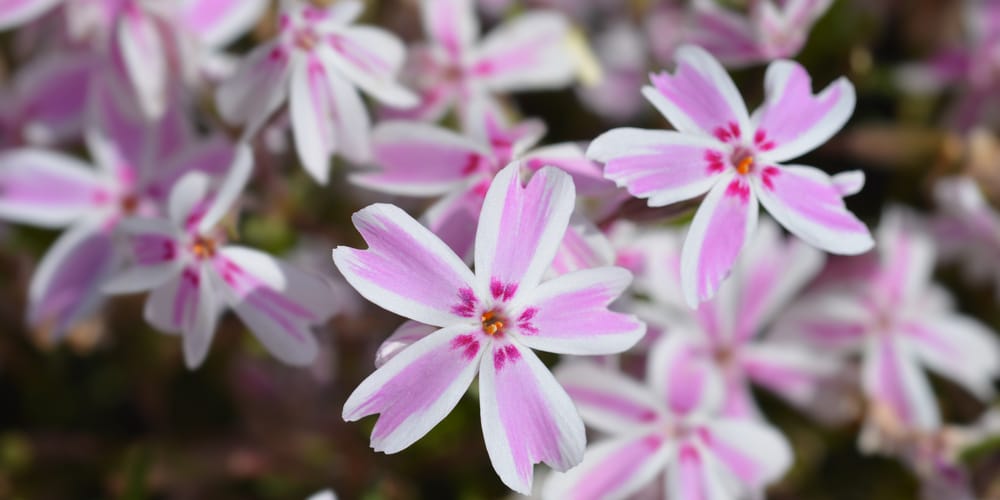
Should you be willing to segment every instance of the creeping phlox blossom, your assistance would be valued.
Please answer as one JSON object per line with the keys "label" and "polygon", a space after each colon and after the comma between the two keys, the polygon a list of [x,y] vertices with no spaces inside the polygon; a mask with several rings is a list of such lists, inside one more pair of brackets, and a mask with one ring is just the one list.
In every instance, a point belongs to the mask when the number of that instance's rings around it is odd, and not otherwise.
{"label": "creeping phlox blossom", "polygon": [[874,243],[866,226],[847,210],[842,199],[845,189],[820,170],[809,166],[779,164],[809,151],[826,141],[844,125],[854,109],[855,97],[853,86],[842,77],[816,96],[812,95],[810,78],[803,67],[791,61],[777,60],[768,67],[765,80],[766,100],[751,118],[732,80],[712,56],[696,46],[684,46],[677,51],[677,71],[652,76],[653,87],[645,87],[642,92],[678,131],[656,131],[624,128],[608,131],[590,144],[587,156],[605,163],[605,175],[637,197],[648,198],[649,206],[662,206],[707,194],[692,222],[682,252],[682,286],[687,303],[692,307],[712,297],[726,276],[758,221],[758,200],[781,225],[810,244],[832,253],[857,254],[869,250]]}
{"label": "creeping phlox blossom", "polygon": [[782,58],[791,58],[799,52],[805,43],[813,25],[830,7],[833,0],[758,0],[750,3],[749,12],[744,16],[719,5],[716,0],[696,0],[692,6],[694,28],[689,31],[690,41],[706,49],[727,66],[742,66]]}
{"label": "creeping phlox blossom", "polygon": [[23,146],[52,146],[78,139],[83,131],[88,98],[97,60],[89,54],[74,51],[52,53],[31,62],[16,73],[8,84],[0,93],[0,147]]}
{"label": "creeping phlox blossom", "polygon": [[219,175],[231,162],[233,148],[229,141],[217,136],[207,140],[197,140],[185,117],[172,111],[153,125],[131,119],[129,110],[119,108],[112,86],[100,85],[92,99],[86,134],[88,148],[97,169],[74,158],[46,150],[34,148],[13,149],[0,155],[0,218],[41,227],[70,227],[46,253],[33,276],[29,291],[28,320],[32,326],[48,331],[57,337],[94,312],[103,301],[100,284],[122,264],[123,256],[113,241],[113,233],[123,218],[135,215],[156,215],[163,209],[166,197],[179,177],[193,170]]}
{"label": "creeping phlox blossom", "polygon": [[1000,256],[1000,216],[984,196],[975,180],[967,177],[952,177],[938,180],[935,186],[934,193],[939,210],[932,221],[932,229],[942,257],[947,260],[956,262],[963,266],[966,277],[972,282],[985,282],[993,287],[996,294],[1000,298],[1000,269],[996,265]]}
{"label": "creeping phlox blossom", "polygon": [[[146,302],[145,317],[153,326],[166,332],[179,332],[183,337],[183,351],[187,367],[196,368],[205,359],[220,316],[226,306],[231,308],[270,352],[286,363],[300,365],[309,363],[316,357],[317,345],[310,327],[324,323],[334,311],[334,304],[330,303],[331,292],[325,280],[295,269],[257,250],[225,243],[225,234],[217,225],[240,192],[222,187],[214,198],[209,195],[210,179],[201,173],[190,173],[180,180],[170,194],[166,218],[133,218],[123,221],[119,229],[126,235],[131,253],[132,265],[109,280],[103,287],[108,293],[127,293],[152,290]],[[234,171],[250,171],[251,153],[246,146],[239,146]]]}
{"label": "creeping phlox blossom", "polygon": [[375,204],[354,214],[354,223],[370,246],[366,251],[338,246],[332,257],[347,281],[369,300],[390,311],[439,329],[398,352],[360,384],[345,404],[343,415],[349,421],[380,413],[372,434],[373,449],[395,454],[419,439],[451,411],[479,372],[479,393],[483,432],[489,457],[503,483],[521,493],[531,492],[533,463],[544,462],[558,470],[567,470],[582,460],[585,438],[583,424],[569,397],[531,349],[574,355],[616,353],[628,349],[642,337],[646,326],[630,316],[609,311],[607,307],[631,282],[631,274],[620,268],[606,267],[574,272],[541,283],[566,229],[574,203],[574,188],[570,176],[550,166],[536,172],[526,186],[520,182],[520,167],[515,162],[500,172],[489,188],[479,221],[475,247],[475,274],[439,239],[396,206]]}
{"label": "creeping phlox blossom", "polygon": [[863,356],[862,377],[863,389],[870,401],[870,415],[904,429],[929,430],[940,426],[940,415],[927,377],[921,369],[922,365],[959,384],[978,397],[986,399],[993,393],[992,381],[1000,372],[1000,352],[992,332],[979,322],[956,313],[946,291],[930,282],[935,252],[933,243],[911,218],[898,211],[888,211],[879,227],[877,253],[866,255],[870,261],[860,279],[849,279],[844,282],[827,282],[790,309],[775,327],[778,335],[803,336],[828,352],[862,351]]}
{"label": "creeping phlox blossom", "polygon": [[221,49],[253,26],[268,5],[265,0],[5,0],[0,2],[0,28],[15,27],[31,21],[58,5],[62,5],[66,25],[71,39],[89,43],[112,62],[112,68],[124,77],[141,109],[148,118],[156,119],[164,114],[172,94],[171,87],[180,73],[189,82],[194,82],[202,71],[213,72],[212,67],[219,64]]}
{"label": "creeping phlox blossom", "polygon": [[752,383],[766,388],[800,407],[808,408],[816,404],[823,384],[832,380],[841,368],[835,357],[818,357],[809,346],[783,339],[757,338],[774,317],[818,272],[823,262],[823,254],[798,240],[785,241],[776,225],[765,218],[749,244],[745,255],[714,299],[701,303],[695,312],[682,306],[677,293],[658,293],[666,287],[662,283],[675,283],[680,270],[679,252],[673,251],[670,266],[651,267],[644,280],[657,284],[649,289],[653,304],[636,307],[636,312],[653,327],[661,327],[666,333],[659,347],[668,378],[664,383],[673,388],[669,394],[678,399],[670,403],[683,409],[694,404],[684,387],[717,386],[722,394],[721,414],[729,417],[762,418],[750,388]]}
{"label": "creeping phlox blossom", "polygon": [[362,13],[363,3],[347,0],[323,8],[303,2],[287,2],[279,20],[279,34],[277,38],[254,49],[242,62],[233,76],[217,89],[216,98],[221,115],[231,124],[246,124],[250,132],[256,131],[287,98],[297,154],[308,173],[321,183],[326,183],[329,175],[328,163],[331,154],[338,153],[357,163],[370,159],[370,119],[357,87],[381,102],[404,107],[416,104],[417,96],[394,81],[405,57],[405,48],[401,41],[389,32],[374,27],[350,25]]}
{"label": "creeping phlox blossom", "polygon": [[788,442],[777,430],[761,421],[718,416],[713,410],[718,403],[717,394],[703,384],[683,386],[671,383],[673,367],[661,346],[649,358],[646,387],[613,370],[578,361],[557,369],[557,377],[574,400],[588,426],[610,436],[588,447],[583,463],[564,474],[551,474],[543,489],[543,499],[601,500],[611,498],[627,498],[660,477],[665,477],[664,497],[673,500],[719,500],[760,497],[765,486],[781,477],[791,465],[792,455]]}
{"label": "creeping phlox blossom", "polygon": [[423,26],[430,43],[413,49],[404,74],[421,93],[421,104],[408,113],[394,110],[393,114],[435,122],[457,103],[460,117],[465,118],[470,105],[486,101],[492,102],[495,94],[500,93],[567,87],[574,79],[575,67],[568,47],[569,22],[561,13],[546,11],[524,13],[497,28],[477,43],[479,28],[473,0],[422,0],[421,7]]}
{"label": "creeping phlox blossom", "polygon": [[545,133],[547,127],[539,120],[529,120],[513,125],[505,124],[497,110],[490,108],[477,108],[467,136],[442,128],[418,122],[398,121],[383,122],[375,128],[373,139],[374,160],[381,170],[353,175],[352,181],[373,190],[409,196],[444,196],[426,212],[424,223],[459,255],[465,257],[471,253],[477,220],[487,191],[496,174],[514,159],[527,170],[536,171],[545,166],[555,166],[572,175],[578,192],[586,195],[607,194],[615,191],[615,186],[604,179],[599,165],[587,159],[582,147],[574,143],[564,143],[532,149]]}

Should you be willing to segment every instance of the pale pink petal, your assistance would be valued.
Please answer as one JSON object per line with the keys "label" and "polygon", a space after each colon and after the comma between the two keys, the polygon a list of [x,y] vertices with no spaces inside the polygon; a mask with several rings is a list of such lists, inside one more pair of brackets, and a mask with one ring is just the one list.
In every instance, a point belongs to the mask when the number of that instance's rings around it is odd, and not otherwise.
{"label": "pale pink petal", "polygon": [[112,195],[93,169],[72,157],[37,149],[16,149],[0,155],[0,218],[26,224],[48,227],[65,226],[96,210],[110,201]]}
{"label": "pale pink petal", "polygon": [[725,472],[710,450],[699,447],[689,441],[680,443],[675,449],[667,469],[666,482],[667,498],[674,500],[729,500],[737,497],[733,487],[725,482],[724,476]]}
{"label": "pale pink petal", "polygon": [[834,356],[817,356],[815,351],[800,345],[773,342],[750,344],[743,347],[740,356],[740,364],[747,377],[756,384],[763,386],[794,404],[801,406],[807,406],[815,402],[824,383],[833,379],[838,373],[842,373],[843,367]]}
{"label": "pale pink petal", "polygon": [[84,53],[70,52],[59,52],[39,59],[35,62],[25,66],[18,72],[14,81],[13,100],[15,117],[30,143],[36,143],[36,139],[45,139],[45,143],[59,142],[78,137],[82,128],[95,65],[95,58]]}
{"label": "pale pink petal", "polygon": [[374,204],[356,213],[351,219],[369,246],[366,251],[341,246],[333,250],[333,261],[350,284],[365,298],[390,311],[426,324],[444,326],[471,319],[478,300],[475,293],[472,273],[459,257],[439,239],[398,207],[384,204]]}
{"label": "pale pink petal", "polygon": [[850,196],[859,193],[864,186],[866,179],[864,172],[860,170],[852,170],[838,173],[832,176],[831,180],[833,184],[842,197]]}
{"label": "pale pink petal", "polygon": [[657,476],[662,473],[670,457],[670,453],[664,444],[665,438],[657,433],[639,435],[600,442],[588,448],[583,461],[580,465],[563,474],[553,473],[546,479],[542,495],[544,499],[600,500],[629,498],[654,481]]}
{"label": "pale pink petal", "polygon": [[524,154],[522,158],[525,167],[535,172],[546,166],[555,166],[572,176],[578,193],[582,196],[591,196],[606,195],[616,189],[613,183],[604,177],[603,170],[599,164],[587,158],[585,150],[578,143],[561,143],[534,149]]}
{"label": "pale pink petal", "polygon": [[339,110],[335,106],[328,81],[331,77],[322,63],[317,58],[311,58],[296,66],[292,69],[289,103],[290,117],[298,156],[304,168],[319,183],[326,184],[329,177],[329,165],[331,156],[338,146],[338,140],[335,123],[340,119]]}
{"label": "pale pink petal", "polygon": [[943,315],[906,321],[900,327],[900,331],[908,340],[914,352],[924,364],[936,372],[957,382],[982,399],[988,399],[994,393],[993,384],[1000,371],[1000,348],[993,332],[980,322],[967,317],[955,315]]}
{"label": "pale pink petal", "polygon": [[863,387],[871,402],[888,411],[902,424],[913,427],[918,430],[929,431],[940,426],[940,414],[927,376],[920,371],[909,343],[892,335],[872,336],[868,341],[863,362],[862,375]]}
{"label": "pale pink petal", "polygon": [[479,25],[475,10],[475,3],[471,0],[424,0],[421,4],[421,11],[424,31],[428,38],[432,39],[445,50],[451,60],[460,61],[475,41],[479,34]]}
{"label": "pale pink petal", "polygon": [[553,167],[547,167],[534,174],[526,186],[521,185],[520,166],[516,161],[503,169],[494,179],[485,198],[475,240],[475,266],[477,278],[483,290],[489,290],[495,299],[510,300],[521,290],[529,290],[535,286],[552,263],[566,230],[574,206],[575,190],[569,175]]}
{"label": "pale pink petal", "polygon": [[859,346],[869,331],[870,327],[877,319],[866,301],[852,290],[844,290],[815,294],[797,302],[778,319],[771,334],[782,339],[805,340],[825,350],[842,351],[853,351]]}
{"label": "pale pink petal", "polygon": [[252,27],[266,11],[269,3],[265,0],[186,0],[181,12],[181,22],[183,26],[198,36],[201,42],[210,47],[220,47],[233,41]]}
{"label": "pale pink petal", "polygon": [[765,57],[761,50],[756,31],[747,18],[719,5],[713,1],[695,1],[693,5],[693,22],[696,28],[692,29],[689,41],[703,48],[728,66],[740,66],[753,63]]}
{"label": "pale pink petal", "polygon": [[366,106],[356,88],[346,79],[332,77],[329,81],[336,119],[333,123],[338,145],[337,153],[354,163],[363,163],[371,161],[371,121]]}
{"label": "pale pink petal", "polygon": [[185,144],[184,149],[172,152],[170,160],[166,165],[157,165],[157,170],[149,174],[149,178],[145,182],[145,194],[151,198],[162,201],[170,192],[174,184],[185,175],[191,172],[202,172],[214,178],[222,177],[229,170],[236,158],[236,149],[232,143],[220,134],[199,143]]}
{"label": "pale pink petal", "polygon": [[132,104],[130,100],[121,97],[127,90],[115,79],[104,77],[95,83],[87,111],[87,123],[85,134],[87,149],[97,167],[108,175],[122,180],[124,184],[130,184],[138,180],[141,168],[156,159],[151,157],[155,152],[153,147],[155,134],[149,123]]}
{"label": "pale pink petal", "polygon": [[347,421],[354,421],[373,414],[380,415],[372,431],[371,445],[376,451],[395,453],[407,447],[422,437],[452,410],[466,391],[476,374],[483,352],[489,348],[477,325],[459,325],[439,330],[405,349],[364,380],[351,395],[344,405],[343,418]]}
{"label": "pale pink petal", "polygon": [[375,363],[376,368],[380,368],[399,353],[413,344],[438,330],[438,328],[433,326],[427,325],[414,321],[405,321],[381,344],[376,352]]}
{"label": "pale pink petal", "polygon": [[228,304],[261,342],[274,356],[286,363],[297,365],[309,364],[314,360],[318,351],[316,341],[310,327],[321,324],[329,318],[337,307],[332,301],[333,293],[326,281],[316,276],[297,269],[258,251],[243,247],[229,246],[221,250],[214,261],[214,269],[226,291],[223,295]]}
{"label": "pale pink petal", "polygon": [[814,97],[812,93],[810,76],[802,66],[792,61],[780,60],[769,65],[765,79],[767,96],[763,105],[754,115],[756,130],[754,138],[755,143],[766,146],[766,155],[769,160],[779,162],[797,157],[814,149],[828,140],[842,128],[853,112],[855,105],[855,94],[853,85],[845,78],[840,78]]}
{"label": "pale pink petal", "polygon": [[0,0],[0,29],[7,29],[17,27],[32,21],[36,19],[63,1],[61,0]]}
{"label": "pale pink petal", "polygon": [[583,423],[571,399],[544,365],[530,349],[523,348],[514,343],[494,342],[487,350],[480,363],[480,407],[484,438],[491,463],[505,485],[521,494],[528,494],[532,491],[533,464],[543,462],[558,471],[565,471],[581,462],[586,442]]}
{"label": "pale pink petal", "polygon": [[211,181],[208,176],[200,172],[192,172],[187,174],[179,180],[169,194],[167,205],[167,214],[174,227],[187,230],[196,227],[203,217],[207,206]]}
{"label": "pale pink petal", "polygon": [[700,436],[707,448],[719,462],[738,478],[750,491],[759,491],[785,474],[792,464],[793,457],[789,441],[776,429],[759,421],[728,419],[718,419],[706,425],[703,432]]}
{"label": "pale pink petal", "polygon": [[686,301],[690,307],[696,308],[699,303],[712,298],[722,282],[727,278],[742,248],[756,228],[759,208],[754,190],[746,179],[727,174],[711,189],[694,216],[683,246],[681,258],[681,283]]}
{"label": "pale pink petal", "polygon": [[50,333],[58,339],[80,321],[86,319],[96,311],[103,302],[104,296],[100,288],[103,281],[118,265],[111,233],[104,228],[104,221],[99,219],[85,219],[76,224],[57,239],[42,258],[31,279],[28,292],[28,322],[34,327]]}
{"label": "pale pink petal", "polygon": [[893,207],[885,211],[877,231],[879,262],[879,273],[871,279],[871,287],[881,299],[894,306],[901,306],[917,300],[930,284],[935,264],[935,246],[929,235],[924,232],[920,222],[914,214],[898,207]]}
{"label": "pale pink petal", "polygon": [[479,183],[466,190],[458,189],[434,203],[421,217],[421,221],[459,256],[466,261],[472,261],[478,221],[483,203],[482,191],[488,188],[488,184]]}
{"label": "pale pink petal", "polygon": [[864,253],[875,245],[868,228],[844,205],[842,196],[827,174],[812,167],[794,166],[764,167],[761,177],[755,177],[755,190],[767,211],[785,228],[808,243],[830,253],[849,255]]}
{"label": "pale pink petal", "polygon": [[[210,203],[205,206],[203,214],[191,214],[197,221],[197,230],[201,233],[205,233],[213,229],[218,222],[229,212],[242,194],[251,175],[253,168],[253,153],[248,143],[242,142],[236,145],[231,165],[227,167],[228,172],[216,190],[215,194]],[[201,172],[196,171],[185,175],[188,176],[206,176]]]}
{"label": "pale pink petal", "polygon": [[706,192],[719,181],[728,164],[719,142],[713,139],[670,131],[659,131],[625,128],[620,128],[606,132],[592,142],[587,151],[588,157],[605,163],[605,176],[637,197],[648,198],[649,206],[663,206],[699,196]]}
{"label": "pale pink petal", "polygon": [[582,216],[574,214],[551,267],[551,274],[560,275],[580,270],[615,265],[616,251],[606,235],[591,222]]}
{"label": "pale pink petal", "polygon": [[198,368],[206,357],[217,326],[218,320],[222,312],[220,298],[216,296],[215,284],[208,265],[186,268],[179,277],[180,282],[176,289],[176,294],[173,298],[173,320],[180,328],[183,339],[183,349],[186,366],[190,369]]}
{"label": "pale pink petal", "polygon": [[350,177],[353,182],[373,190],[395,194],[421,196],[444,194],[451,192],[465,179],[488,168],[490,160],[487,152],[468,138],[443,128],[416,122],[391,121],[380,123],[373,132],[373,149],[374,163],[380,167],[380,172],[359,174]]}
{"label": "pale pink petal", "polygon": [[664,418],[665,410],[660,402],[661,398],[636,381],[616,371],[588,362],[570,362],[556,368],[557,380],[561,383],[576,405],[587,425],[606,433],[619,435],[631,432],[642,426],[654,426]]}
{"label": "pale pink petal", "polygon": [[112,294],[131,293],[157,288],[181,272],[183,264],[182,256],[183,252],[180,241],[182,236],[172,223],[164,219],[130,218],[118,223],[118,230],[127,236],[127,246],[130,257],[130,265],[124,270],[112,276],[103,283],[102,290],[106,293]]}
{"label": "pale pink petal", "polygon": [[131,84],[146,117],[155,119],[161,117],[166,109],[168,97],[168,69],[167,51],[161,32],[153,18],[140,9],[125,10],[118,24],[116,36],[116,50],[120,53],[125,72]]}
{"label": "pale pink petal", "polygon": [[397,107],[408,107],[418,104],[418,98],[413,92],[399,84],[396,79],[405,57],[405,47],[401,41],[389,32],[369,26],[350,26],[327,36],[321,54],[323,61],[380,102]]}
{"label": "pale pink petal", "polygon": [[229,123],[235,125],[246,125],[251,132],[260,127],[285,99],[288,93],[288,82],[290,75],[289,64],[292,54],[278,40],[258,46],[250,52],[240,64],[234,74],[217,88],[215,98],[219,113]]}
{"label": "pale pink petal", "polygon": [[523,308],[510,319],[516,324],[519,341],[534,349],[563,354],[586,355],[598,355],[619,353],[629,349],[642,338],[646,330],[645,325],[633,316],[614,312],[608,309],[609,304],[619,298],[632,281],[631,273],[620,267],[601,267],[572,272],[545,282],[522,296]]}
{"label": "pale pink petal", "polygon": [[715,410],[721,402],[723,395],[723,375],[717,365],[712,361],[708,345],[698,340],[690,332],[674,330],[654,345],[648,359],[647,378],[651,386],[663,399],[672,413],[683,415],[710,412]]}
{"label": "pale pink petal", "polygon": [[569,85],[575,77],[575,69],[568,48],[569,24],[564,15],[554,12],[529,12],[518,16],[489,33],[472,55],[471,72],[493,92],[508,92],[539,89],[561,88]]}
{"label": "pale pink petal", "polygon": [[643,93],[677,130],[682,132],[707,134],[724,141],[748,137],[751,131],[750,119],[744,103],[733,81],[722,67],[710,54],[695,46],[685,45],[678,49],[676,54],[677,68],[672,75],[666,72],[651,76],[653,86],[643,88]]}

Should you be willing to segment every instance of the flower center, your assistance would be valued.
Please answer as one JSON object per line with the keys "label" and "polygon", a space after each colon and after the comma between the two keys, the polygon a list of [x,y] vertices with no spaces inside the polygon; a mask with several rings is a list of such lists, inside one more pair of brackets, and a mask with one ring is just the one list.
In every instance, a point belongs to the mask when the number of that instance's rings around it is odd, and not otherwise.
{"label": "flower center", "polygon": [[294,42],[295,46],[305,51],[312,51],[319,42],[319,38],[311,29],[306,29],[295,32]]}
{"label": "flower center", "polygon": [[736,166],[736,169],[739,174],[744,175],[748,174],[753,164],[753,160],[752,156],[747,156],[740,159]]}
{"label": "flower center", "polygon": [[134,194],[128,194],[120,199],[120,203],[121,211],[125,214],[131,215],[135,213],[139,206],[140,201],[138,196]]}
{"label": "flower center", "polygon": [[483,313],[481,319],[482,329],[485,334],[492,336],[502,334],[505,328],[506,319],[502,316],[494,309]]}
{"label": "flower center", "polygon": [[217,245],[214,239],[200,235],[198,235],[195,239],[190,248],[195,257],[199,259],[204,259],[213,257],[215,254],[217,249]]}

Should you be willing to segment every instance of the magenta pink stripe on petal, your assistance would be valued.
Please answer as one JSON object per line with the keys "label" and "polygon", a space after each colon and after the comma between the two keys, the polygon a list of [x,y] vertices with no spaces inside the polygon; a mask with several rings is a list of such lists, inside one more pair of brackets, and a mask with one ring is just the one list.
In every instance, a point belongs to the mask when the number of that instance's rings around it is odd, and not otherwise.
{"label": "magenta pink stripe on petal", "polygon": [[569,492],[567,497],[576,500],[599,500],[611,497],[620,491],[627,481],[640,469],[659,452],[663,449],[663,439],[655,433],[620,443],[611,453],[602,457],[598,463],[590,464],[588,471]]}
{"label": "magenta pink stripe on petal", "polygon": [[567,392],[578,406],[591,406],[600,411],[614,414],[639,423],[647,423],[658,419],[658,412],[652,407],[638,403],[631,399],[613,393],[569,384],[565,387]]}

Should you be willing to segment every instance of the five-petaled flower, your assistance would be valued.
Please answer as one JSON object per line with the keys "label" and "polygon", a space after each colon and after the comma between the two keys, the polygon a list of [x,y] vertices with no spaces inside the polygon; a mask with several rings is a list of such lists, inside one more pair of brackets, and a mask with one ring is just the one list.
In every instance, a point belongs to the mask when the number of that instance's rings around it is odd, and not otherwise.
{"label": "five-petaled flower", "polygon": [[[127,237],[131,255],[132,265],[109,280],[102,288],[109,293],[127,293],[151,290],[145,309],[145,318],[161,331],[182,333],[185,362],[190,369],[199,366],[205,359],[220,316],[226,305],[232,309],[270,352],[286,363],[300,365],[310,363],[316,356],[318,346],[309,327],[324,323],[336,309],[331,300],[333,294],[326,281],[281,262],[262,252],[245,247],[225,244],[225,235],[217,225],[240,192],[222,187],[214,197],[210,196],[210,179],[197,171],[182,178],[170,193],[166,218],[133,218],[123,221],[119,228]],[[233,170],[245,172],[250,170],[251,154],[247,146],[239,146]]]}
{"label": "five-petaled flower", "polygon": [[367,250],[339,247],[332,252],[334,261],[349,283],[369,300],[386,309],[419,322],[440,328],[397,353],[358,386],[345,405],[343,415],[349,421],[380,413],[372,434],[372,448],[388,453],[399,452],[424,435],[454,407],[479,372],[481,418],[487,452],[503,483],[519,492],[530,493],[533,463],[542,462],[564,471],[580,462],[585,444],[583,424],[571,400],[531,349],[574,355],[616,353],[628,349],[642,337],[646,327],[631,316],[609,311],[607,307],[631,282],[631,274],[621,268],[605,267],[573,272],[541,283],[565,232],[574,204],[574,188],[570,176],[552,167],[543,168],[522,186],[519,164],[513,163],[498,174],[488,190],[478,225],[475,248],[475,275],[448,246],[395,205],[374,204],[354,214],[354,223],[370,246]]}
{"label": "five-petaled flower", "polygon": [[691,308],[712,297],[727,275],[758,221],[758,199],[780,224],[805,241],[830,253],[857,254],[869,250],[874,243],[868,230],[844,205],[842,188],[825,173],[813,167],[779,164],[809,151],[826,141],[843,126],[854,109],[855,97],[853,86],[845,79],[839,79],[815,97],[812,93],[810,78],[802,67],[791,61],[777,60],[768,67],[765,82],[767,98],[751,118],[732,80],[712,56],[696,46],[684,46],[677,51],[677,71],[652,76],[653,87],[645,87],[642,92],[678,131],[654,131],[624,128],[612,130],[597,138],[589,147],[587,156],[606,163],[605,175],[627,189],[636,197],[647,198],[650,206],[662,206],[707,194],[692,222],[682,252],[682,289]]}
{"label": "five-petaled flower", "polygon": [[361,14],[363,6],[359,1],[347,0],[322,8],[306,3],[290,3],[279,19],[279,36],[249,53],[231,78],[218,88],[216,98],[221,115],[230,123],[247,125],[250,132],[256,131],[273,112],[288,98],[290,119],[297,152],[304,167],[318,182],[326,183],[328,179],[328,161],[331,154],[338,153],[355,162],[364,162],[370,158],[370,119],[357,87],[381,102],[404,107],[416,104],[416,96],[394,81],[404,59],[405,48],[401,41],[388,32],[369,26],[351,26],[352,22]]}
{"label": "five-petaled flower", "polygon": [[665,497],[674,500],[692,500],[738,498],[754,498],[762,493],[765,486],[781,477],[790,466],[792,458],[790,446],[780,432],[762,421],[717,416],[714,411],[718,404],[718,393],[708,386],[696,384],[680,385],[671,383],[673,367],[662,348],[651,353],[647,367],[647,386],[612,370],[578,362],[557,368],[557,378],[564,385],[586,421],[593,428],[610,436],[589,447],[581,465],[565,474],[552,474],[546,482],[542,496],[547,499],[594,500],[612,498],[628,498],[665,473]]}

